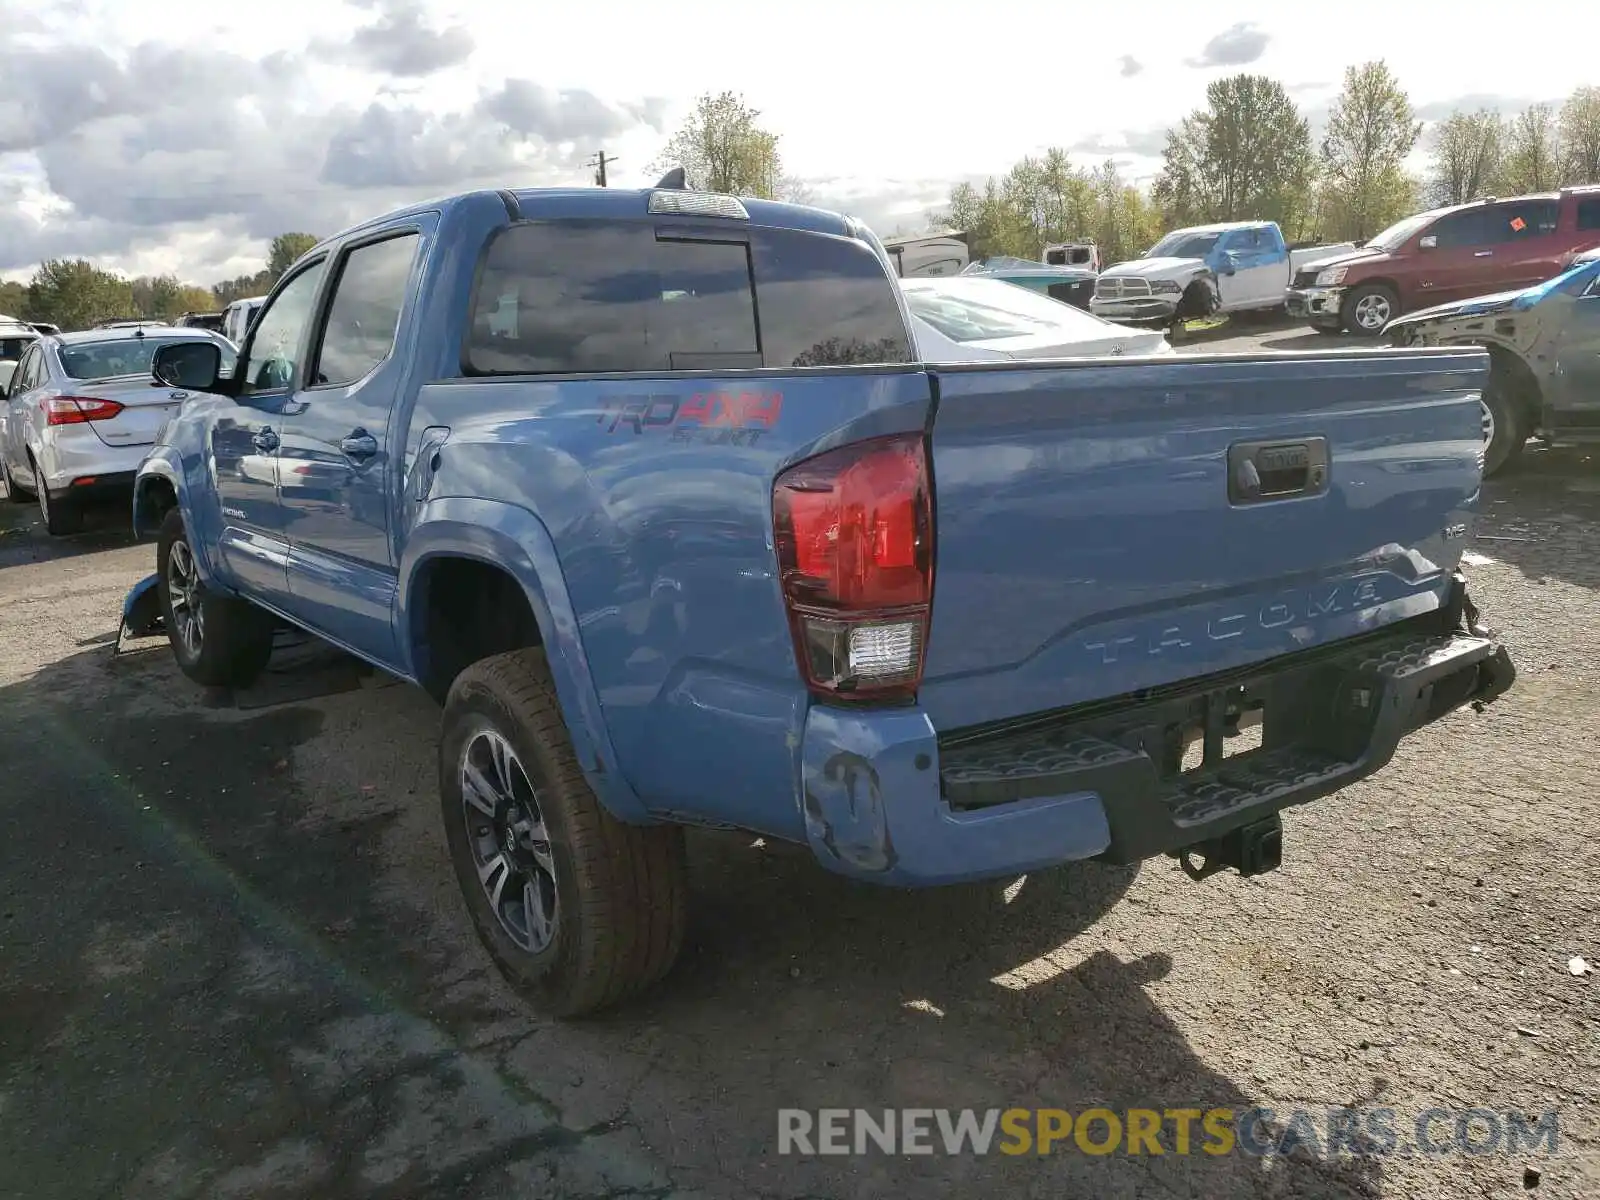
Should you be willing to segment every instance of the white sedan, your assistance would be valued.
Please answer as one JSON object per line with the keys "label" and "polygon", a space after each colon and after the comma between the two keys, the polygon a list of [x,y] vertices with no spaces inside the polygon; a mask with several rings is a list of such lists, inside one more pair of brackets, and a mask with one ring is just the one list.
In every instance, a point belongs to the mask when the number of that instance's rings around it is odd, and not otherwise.
{"label": "white sedan", "polygon": [[920,358],[930,362],[968,362],[984,360],[1146,355],[1174,353],[1162,332],[1115,325],[1075,307],[1011,283],[981,277],[955,276],[951,277],[904,279],[899,281],[913,319]]}

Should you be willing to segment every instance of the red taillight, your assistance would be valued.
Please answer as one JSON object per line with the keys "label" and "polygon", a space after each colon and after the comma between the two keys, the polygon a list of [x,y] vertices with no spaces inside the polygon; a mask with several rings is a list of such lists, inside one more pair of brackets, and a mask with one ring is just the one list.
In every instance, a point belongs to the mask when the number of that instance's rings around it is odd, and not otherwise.
{"label": "red taillight", "polygon": [[885,699],[913,695],[921,678],[933,579],[932,505],[923,435],[907,434],[869,440],[818,455],[783,472],[774,483],[774,523],[781,582],[789,612],[799,666],[811,690],[829,698]]}
{"label": "red taillight", "polygon": [[64,396],[47,398],[42,405],[48,426],[67,425],[114,418],[123,411],[124,406],[116,402],[98,398]]}

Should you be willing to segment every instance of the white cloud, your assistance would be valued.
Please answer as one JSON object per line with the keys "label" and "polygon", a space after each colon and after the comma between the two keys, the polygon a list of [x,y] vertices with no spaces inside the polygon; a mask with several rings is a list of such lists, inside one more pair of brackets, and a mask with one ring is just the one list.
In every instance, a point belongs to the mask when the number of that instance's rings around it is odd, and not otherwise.
{"label": "white cloud", "polygon": [[[1086,164],[1113,155],[1137,179],[1157,168],[1161,130],[1203,101],[1206,82],[1240,66],[1280,78],[1309,110],[1328,103],[1346,66],[1383,55],[1421,106],[1446,106],[1468,92],[1514,104],[1521,98],[1557,98],[1592,79],[1592,55],[1581,38],[1551,39],[1547,22],[1485,24],[1438,0],[1398,6],[1375,21],[1329,22],[1323,9],[1249,3],[1100,7],[1086,41],[1056,3],[994,0],[973,32],[942,40],[924,4],[824,0],[767,12],[722,0],[591,0],[575,5],[506,4],[497,0],[273,0],[272,4],[220,5],[208,0],[37,0],[0,30],[0,240],[35,254],[82,254],[129,271],[171,270],[204,283],[252,269],[272,232],[297,226],[319,233],[401,202],[486,182],[521,186],[588,181],[583,162],[601,144],[619,159],[609,170],[614,187],[651,183],[646,168],[699,92],[738,90],[780,135],[786,171],[807,181],[818,200],[849,209],[885,230],[919,224],[955,181],[1002,172],[1021,156],[1061,144]],[[0,263],[26,277],[31,260]]]}

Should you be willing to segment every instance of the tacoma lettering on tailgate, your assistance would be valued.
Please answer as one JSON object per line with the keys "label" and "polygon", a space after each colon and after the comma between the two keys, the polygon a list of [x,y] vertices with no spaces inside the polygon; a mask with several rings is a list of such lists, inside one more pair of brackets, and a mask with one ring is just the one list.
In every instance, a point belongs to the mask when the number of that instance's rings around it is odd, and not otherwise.
{"label": "tacoma lettering on tailgate", "polygon": [[1160,629],[1082,643],[1083,649],[1101,664],[1110,665],[1133,655],[1157,656],[1171,650],[1188,648],[1198,642],[1221,641],[1241,636],[1254,628],[1269,630],[1301,622],[1312,622],[1353,610],[1367,608],[1383,602],[1379,576],[1367,576],[1290,594],[1246,610],[1229,612],[1208,618],[1166,618]]}

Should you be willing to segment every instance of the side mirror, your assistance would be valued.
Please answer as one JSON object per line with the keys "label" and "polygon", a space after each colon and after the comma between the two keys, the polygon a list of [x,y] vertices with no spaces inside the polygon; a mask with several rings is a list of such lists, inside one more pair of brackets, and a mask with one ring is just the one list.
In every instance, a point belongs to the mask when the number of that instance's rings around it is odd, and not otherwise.
{"label": "side mirror", "polygon": [[210,342],[195,341],[168,344],[158,348],[152,360],[152,374],[158,382],[171,387],[202,391],[213,390],[218,383],[221,363],[221,348]]}
{"label": "side mirror", "polygon": [[1437,236],[1430,234],[1420,238],[1418,243],[1419,249],[1426,250],[1431,250],[1437,248]]}

